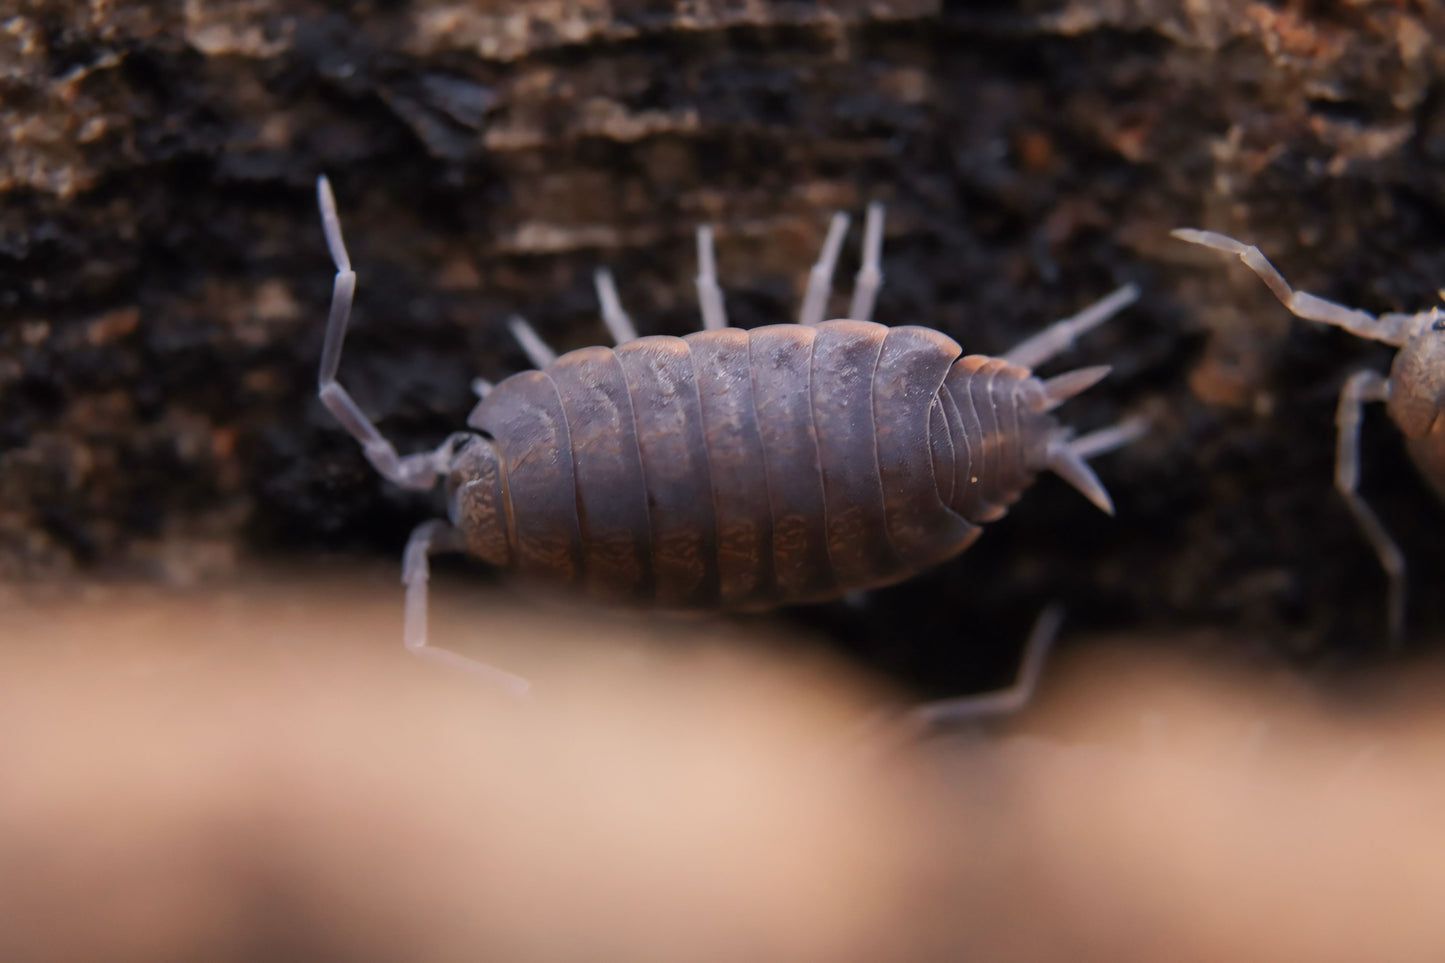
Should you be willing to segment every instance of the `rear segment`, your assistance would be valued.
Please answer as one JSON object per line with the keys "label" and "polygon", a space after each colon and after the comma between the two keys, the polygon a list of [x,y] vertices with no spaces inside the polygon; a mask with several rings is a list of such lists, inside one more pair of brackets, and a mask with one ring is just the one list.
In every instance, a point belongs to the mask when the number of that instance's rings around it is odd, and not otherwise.
{"label": "rear segment", "polygon": [[939,391],[940,404],[934,409],[933,456],[935,466],[943,466],[952,457],[951,488],[939,487],[950,509],[979,526],[999,519],[1033,482],[1039,470],[1046,466],[1048,443],[1067,434],[1054,417],[1041,411],[1042,385],[1027,369],[988,356],[970,355],[959,359],[951,368]]}

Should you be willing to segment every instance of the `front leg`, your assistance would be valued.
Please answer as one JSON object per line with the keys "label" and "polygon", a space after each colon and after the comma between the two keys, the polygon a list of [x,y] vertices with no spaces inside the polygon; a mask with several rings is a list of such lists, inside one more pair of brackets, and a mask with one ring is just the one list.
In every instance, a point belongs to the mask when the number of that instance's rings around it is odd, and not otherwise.
{"label": "front leg", "polygon": [[406,587],[404,618],[404,644],[406,649],[416,655],[473,673],[502,688],[517,698],[527,697],[531,684],[521,677],[451,651],[428,646],[428,602],[429,556],[436,553],[465,551],[465,543],[460,531],[443,519],[433,519],[418,526],[410,536],[404,554],[402,580]]}
{"label": "front leg", "polygon": [[1341,393],[1337,411],[1338,434],[1334,485],[1345,500],[1363,534],[1373,547],[1389,581],[1388,628],[1391,647],[1399,645],[1403,635],[1406,581],[1406,564],[1402,553],[1377,516],[1357,491],[1359,471],[1359,438],[1363,404],[1372,401],[1387,401],[1390,382],[1375,371],[1363,370],[1351,375]]}

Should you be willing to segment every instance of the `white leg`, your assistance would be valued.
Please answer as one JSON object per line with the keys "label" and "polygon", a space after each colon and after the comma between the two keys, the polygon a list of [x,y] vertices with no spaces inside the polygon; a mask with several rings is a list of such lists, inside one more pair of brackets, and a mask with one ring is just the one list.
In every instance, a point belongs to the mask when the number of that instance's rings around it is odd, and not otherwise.
{"label": "white leg", "polygon": [[1123,286],[1104,298],[1075,315],[1056,322],[1039,333],[1029,338],[1001,356],[1006,361],[1031,369],[1036,367],[1072,346],[1076,338],[1104,322],[1123,308],[1137,300],[1139,293],[1137,286],[1131,283]]}
{"label": "white leg", "polygon": [[436,451],[400,457],[391,443],[385,439],[337,380],[340,359],[355,290],[356,279],[344,244],[333,194],[328,181],[323,174],[317,181],[318,199],[326,240],[337,269],[318,375],[318,395],[324,405],[362,446],[367,459],[383,477],[404,488],[423,490],[433,488],[438,474],[445,472],[447,463],[439,460],[441,451],[450,452],[450,440]]}
{"label": "white leg", "polygon": [[1261,278],[1275,296],[1295,315],[1304,319],[1339,326],[1358,336],[1395,345],[1403,345],[1415,316],[1391,313],[1378,317],[1292,288],[1281,274],[1256,247],[1215,232],[1181,228],[1170,232],[1175,238],[1237,256]]}
{"label": "white leg", "polygon": [[1073,370],[1042,381],[1044,398],[1042,411],[1051,411],[1070,398],[1088,389],[1108,375],[1111,370],[1110,365],[1098,365]]}
{"label": "white leg", "polygon": [[632,321],[622,307],[611,272],[604,268],[595,271],[594,281],[601,308],[604,322],[612,336],[615,344],[620,345],[637,339],[638,335]]}
{"label": "white leg", "polygon": [[1069,443],[1070,450],[1079,457],[1088,459],[1131,443],[1146,434],[1152,423],[1145,416],[1132,416],[1112,425],[1072,439]]}
{"label": "white leg", "polygon": [[856,276],[854,291],[848,314],[849,319],[865,321],[871,320],[877,294],[882,282],[881,265],[881,251],[884,211],[883,205],[876,201],[869,204],[867,209],[861,266]]}
{"label": "white leg", "polygon": [[710,225],[700,225],[697,230],[698,272],[696,284],[705,331],[728,327],[722,295],[717,279],[713,242],[713,233]]}
{"label": "white leg", "polygon": [[824,320],[828,300],[831,293],[832,279],[837,259],[849,222],[848,214],[837,212],[833,216],[818,260],[811,269],[798,324],[814,325]]}
{"label": "white leg", "polygon": [[1337,411],[1338,431],[1335,476],[1335,486],[1345,499],[1363,534],[1373,547],[1388,578],[1388,629],[1391,646],[1399,644],[1403,634],[1406,567],[1403,555],[1374,512],[1358,493],[1359,438],[1363,403],[1388,400],[1388,379],[1373,371],[1358,371],[1350,377],[1341,393]]}
{"label": "white leg", "polygon": [[477,377],[471,380],[470,387],[474,394],[480,399],[484,399],[494,387],[493,383],[487,379],[481,377]]}
{"label": "white leg", "polygon": [[523,678],[450,651],[429,646],[427,640],[429,556],[436,553],[465,551],[465,545],[460,532],[445,520],[435,519],[423,523],[414,530],[408,541],[404,554],[402,580],[406,587],[404,618],[404,644],[407,650],[419,656],[473,673],[503,688],[516,697],[526,697],[531,685]]}
{"label": "white leg", "polygon": [[1110,426],[1068,441],[1060,440],[1051,443],[1046,451],[1045,466],[1081,493],[1097,507],[1110,516],[1115,513],[1111,497],[1087,461],[1090,457],[1118,448],[1135,440],[1147,432],[1151,422],[1145,417],[1132,417]]}
{"label": "white leg", "polygon": [[508,319],[508,324],[513,336],[536,368],[543,369],[556,360],[557,354],[541,338],[526,320],[516,314]]}
{"label": "white leg", "polygon": [[1064,616],[1063,606],[1056,602],[1046,607],[1035,621],[1026,644],[1017,678],[1011,686],[997,691],[928,703],[910,711],[910,720],[923,729],[937,728],[987,717],[1013,713],[1027,705],[1035,692],[1046,656],[1056,638]]}

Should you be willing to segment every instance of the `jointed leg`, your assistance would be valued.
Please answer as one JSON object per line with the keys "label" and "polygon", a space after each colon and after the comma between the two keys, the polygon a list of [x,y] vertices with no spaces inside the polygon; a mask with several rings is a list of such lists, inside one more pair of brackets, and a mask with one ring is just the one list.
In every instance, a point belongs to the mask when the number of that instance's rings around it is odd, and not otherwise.
{"label": "jointed leg", "polygon": [[847,318],[855,320],[870,321],[877,294],[882,282],[881,265],[881,250],[884,210],[881,202],[870,202],[867,209],[861,265],[855,279],[855,287]]}
{"label": "jointed leg", "polygon": [[1373,547],[1389,581],[1388,625],[1390,645],[1398,645],[1403,633],[1406,565],[1403,555],[1374,512],[1357,492],[1359,452],[1359,437],[1363,403],[1371,401],[1386,401],[1388,396],[1388,380],[1375,371],[1359,371],[1349,378],[1340,396],[1337,412],[1338,433],[1335,475],[1335,486],[1345,499],[1362,532]]}
{"label": "jointed leg", "polygon": [[1341,327],[1358,336],[1397,345],[1403,344],[1408,334],[1409,324],[1415,316],[1392,313],[1377,317],[1361,310],[1350,308],[1305,292],[1293,290],[1286,280],[1257,247],[1243,243],[1219,233],[1182,227],[1171,232],[1173,237],[1236,256],[1255,272],[1281,302],[1298,317]]}
{"label": "jointed leg", "polygon": [[838,255],[847,230],[849,219],[847,214],[838,212],[833,215],[823,248],[818,260],[811,270],[798,323],[805,325],[815,325],[823,321],[832,285],[832,279]]}
{"label": "jointed leg", "polygon": [[526,320],[518,315],[514,315],[507,320],[512,334],[536,368],[543,369],[556,360],[556,352],[546,344]]}
{"label": "jointed leg", "polygon": [[1112,516],[1114,509],[1111,497],[1086,459],[1130,443],[1145,434],[1150,426],[1147,418],[1133,416],[1113,425],[1070,440],[1060,439],[1051,443],[1046,451],[1045,466],[1075,488],[1101,510]]}
{"label": "jointed leg", "polygon": [[427,645],[429,555],[444,552],[460,552],[466,549],[459,531],[445,520],[435,519],[418,525],[408,540],[403,559],[403,582],[406,587],[404,618],[404,644],[407,650],[419,656],[471,672],[505,689],[514,696],[525,697],[531,685],[520,677],[453,652]]}
{"label": "jointed leg", "polygon": [[1111,370],[1110,365],[1098,365],[1075,369],[1042,381],[1044,399],[1042,411],[1051,411],[1070,398],[1085,391],[1106,377]]}
{"label": "jointed leg", "polygon": [[920,728],[929,729],[1015,712],[1026,706],[1033,696],[1047,654],[1056,638],[1064,616],[1063,606],[1056,602],[1046,607],[1037,618],[1027,640],[1016,681],[1005,689],[925,704],[912,710],[910,717]]}
{"label": "jointed leg", "polygon": [[613,338],[615,345],[620,345],[638,339],[638,334],[630,318],[621,306],[614,281],[610,271],[604,268],[596,271],[594,277],[595,285],[602,311],[603,320]]}
{"label": "jointed leg", "polygon": [[1150,420],[1143,416],[1131,416],[1115,424],[1072,439],[1068,444],[1071,451],[1079,457],[1088,459],[1124,446],[1138,439],[1146,434],[1151,424]]}
{"label": "jointed leg", "polygon": [[1132,283],[1123,286],[1104,298],[1075,315],[1056,322],[1037,334],[1029,338],[1001,356],[1005,360],[1032,370],[1073,345],[1076,338],[1106,321],[1120,310],[1135,301],[1139,295],[1138,287]]}
{"label": "jointed leg", "polygon": [[424,490],[434,487],[437,475],[447,470],[441,455],[450,453],[450,440],[436,451],[400,457],[391,443],[385,439],[336,379],[357,280],[343,241],[333,194],[327,179],[322,175],[317,182],[318,198],[326,240],[337,269],[318,376],[319,399],[355,439],[362,445],[365,456],[381,475],[393,483],[406,488]]}
{"label": "jointed leg", "polygon": [[717,279],[712,230],[710,225],[700,225],[697,230],[698,270],[696,284],[705,331],[728,327],[722,295]]}

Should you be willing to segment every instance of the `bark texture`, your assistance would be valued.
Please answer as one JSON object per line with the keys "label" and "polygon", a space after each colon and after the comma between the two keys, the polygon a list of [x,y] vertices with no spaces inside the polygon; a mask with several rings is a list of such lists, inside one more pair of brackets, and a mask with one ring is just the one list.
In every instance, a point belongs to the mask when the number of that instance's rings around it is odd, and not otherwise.
{"label": "bark texture", "polygon": [[[0,571],[9,580],[115,570],[185,581],[221,576],[253,555],[398,554],[407,530],[441,503],[390,489],[314,399],[315,367],[332,275],[313,200],[315,174],[331,175],[360,283],[342,379],[403,452],[432,447],[466,417],[471,376],[501,377],[525,365],[504,320],[521,311],[561,350],[606,340],[590,286],[593,268],[609,264],[641,332],[681,334],[697,328],[692,228],[713,222],[730,320],[743,327],[793,318],[831,211],[887,202],[881,322],[931,324],[972,351],[997,352],[1129,280],[1142,285],[1142,301],[1080,344],[1064,364],[1112,363],[1113,377],[1060,412],[1082,430],[1142,411],[1158,423],[1151,437],[1098,463],[1120,512],[1111,521],[1055,480],[1045,479],[956,563],[876,597],[863,616],[840,608],[812,614],[879,663],[940,688],[1007,669],[1015,641],[1043,601],[1062,597],[1075,624],[1123,628],[1216,622],[1303,652],[1381,648],[1385,581],[1332,486],[1334,398],[1350,370],[1388,367],[1389,350],[1291,319],[1251,274],[1166,236],[1174,226],[1207,226],[1257,243],[1298,287],[1374,311],[1424,309],[1445,279],[1445,15],[1435,3],[1116,0],[941,4],[935,0],[561,0],[327,4],[268,0],[104,3],[23,0],[0,24]],[[1411,638],[1421,642],[1445,624],[1445,509],[1415,473],[1383,412],[1365,420],[1363,487],[1411,561]],[[856,225],[840,273],[856,267]]]}

